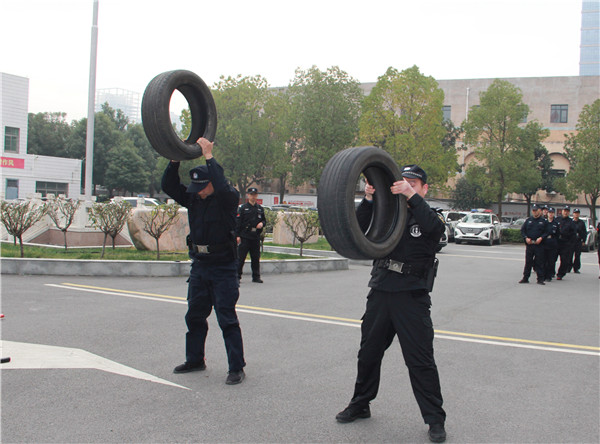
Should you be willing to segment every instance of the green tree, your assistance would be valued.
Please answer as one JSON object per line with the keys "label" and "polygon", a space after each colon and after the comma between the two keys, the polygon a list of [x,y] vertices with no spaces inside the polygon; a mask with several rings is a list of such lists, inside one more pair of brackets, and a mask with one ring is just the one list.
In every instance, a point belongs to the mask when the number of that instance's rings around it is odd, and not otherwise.
{"label": "green tree", "polygon": [[2,200],[0,203],[0,218],[8,233],[14,237],[14,243],[16,246],[16,240],[19,239],[21,257],[24,258],[24,251],[22,237],[24,233],[45,216],[47,208],[45,204],[38,205],[30,201],[23,201],[10,202]]}
{"label": "green tree", "polygon": [[44,113],[28,113],[27,150],[29,154],[33,154],[58,157],[77,158],[76,154],[69,151],[68,141],[72,132],[72,127],[66,120],[66,113],[60,112]]}
{"label": "green tree", "polygon": [[285,223],[291,231],[295,239],[297,239],[300,243],[300,255],[302,258],[303,252],[303,244],[311,238],[319,233],[320,224],[318,212],[309,210],[300,210],[302,211],[288,212],[283,213],[283,219]]}
{"label": "green tree", "polygon": [[469,179],[469,175],[475,175],[480,174],[485,175],[484,168],[472,168],[467,175],[462,177],[457,181],[454,189],[451,193],[451,198],[452,202],[451,207],[457,210],[468,210],[474,208],[488,208],[491,202],[482,197],[483,195],[481,187],[478,183],[478,180]]}
{"label": "green tree", "polygon": [[143,230],[156,240],[157,260],[160,260],[160,252],[159,239],[170,227],[176,223],[176,220],[180,206],[175,203],[171,204],[163,204],[155,207],[147,214],[143,214],[140,216],[144,224]]}
{"label": "green tree", "polygon": [[286,188],[292,169],[293,153],[296,153],[296,141],[292,138],[293,120],[291,108],[290,97],[287,91],[274,91],[267,98],[264,110],[264,116],[267,120],[269,127],[268,142],[271,155],[270,161],[265,169],[265,178],[278,180],[280,202],[283,202]]}
{"label": "green tree", "polygon": [[113,250],[115,247],[115,241],[116,237],[122,230],[130,214],[131,206],[128,202],[122,200],[117,202],[95,203],[90,210],[90,219],[92,226],[102,231],[104,235],[102,248],[101,259],[104,257],[107,237],[111,235]]}
{"label": "green tree", "polygon": [[467,169],[484,167],[485,175],[475,174],[482,189],[484,198],[495,201],[498,206],[498,215],[502,216],[502,202],[508,192],[517,192],[519,188],[519,176],[522,171],[521,167],[524,161],[529,165],[527,154],[521,149],[520,138],[523,130],[519,126],[529,113],[529,107],[522,102],[522,92],[508,81],[496,79],[485,92],[480,93],[480,106],[472,108],[469,113],[468,118],[463,124],[465,131],[465,142],[474,147],[473,151],[479,164],[472,163]]}
{"label": "green tree", "polygon": [[577,133],[568,134],[565,143],[565,151],[570,164],[570,168],[565,179],[567,191],[584,193],[586,202],[591,208],[591,213],[594,226],[596,222],[596,204],[600,194],[600,99],[596,99],[593,103],[584,106],[579,116],[576,128]]}
{"label": "green tree", "polygon": [[145,168],[149,176],[147,191],[152,198],[160,189],[160,183],[163,171],[158,167],[158,160],[160,156],[152,147],[146,136],[142,124],[128,124],[126,132],[126,137],[132,142],[137,154],[144,160]]}
{"label": "green tree", "polygon": [[444,127],[442,107],[445,95],[434,78],[423,75],[417,65],[400,72],[391,67],[379,79],[364,103],[360,123],[360,139],[363,144],[380,147],[389,153],[401,165],[412,163],[418,164],[426,170],[433,183],[444,184],[451,175],[459,170],[455,145],[458,130],[453,127]]}
{"label": "green tree", "polygon": [[314,66],[306,71],[297,69],[289,89],[290,98],[294,119],[293,134],[295,145],[290,145],[295,151],[291,153],[294,162],[292,183],[298,185],[307,181],[317,185],[325,165],[334,154],[355,144],[358,133],[358,123],[363,95],[358,82],[336,66],[321,71]]}
{"label": "green tree", "polygon": [[109,189],[112,196],[114,190],[119,189],[125,192],[135,193],[147,189],[150,178],[150,173],[147,169],[145,161],[137,152],[131,141],[127,140],[120,145],[116,146],[109,150],[106,160],[106,169],[104,177],[104,185]]}
{"label": "green tree", "polygon": [[521,163],[519,166],[520,171],[517,180],[518,184],[515,192],[523,194],[527,203],[527,214],[530,215],[530,209],[532,198],[540,189],[546,189],[551,186],[552,179],[552,175],[551,171],[553,163],[548,151],[542,142],[550,133],[548,129],[543,128],[539,122],[535,121],[531,121],[523,128],[518,137],[518,143],[523,154]]}
{"label": "green tree", "polygon": [[81,204],[80,200],[67,199],[61,195],[49,199],[46,212],[55,225],[63,234],[65,250],[67,250],[67,232],[74,220],[77,211]]}

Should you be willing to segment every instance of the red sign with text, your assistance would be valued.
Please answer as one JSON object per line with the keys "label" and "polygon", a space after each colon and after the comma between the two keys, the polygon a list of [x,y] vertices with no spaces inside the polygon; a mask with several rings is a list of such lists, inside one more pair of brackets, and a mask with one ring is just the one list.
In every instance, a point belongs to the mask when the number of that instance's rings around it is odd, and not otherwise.
{"label": "red sign with text", "polygon": [[13,168],[24,169],[24,159],[12,158],[4,157],[0,157],[0,166],[4,168]]}

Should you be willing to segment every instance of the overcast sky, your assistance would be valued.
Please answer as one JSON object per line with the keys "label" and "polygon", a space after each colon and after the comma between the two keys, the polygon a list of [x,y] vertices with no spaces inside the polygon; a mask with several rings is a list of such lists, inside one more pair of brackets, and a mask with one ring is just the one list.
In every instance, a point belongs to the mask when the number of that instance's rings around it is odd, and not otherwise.
{"label": "overcast sky", "polygon": [[[296,68],[306,69],[315,64],[322,70],[335,64],[360,82],[374,82],[391,66],[401,70],[416,64],[423,73],[439,79],[551,76],[578,76],[581,17],[581,0],[306,0],[299,1],[273,0],[99,0],[97,88],[121,88],[142,93],[150,80],[159,73],[175,69],[191,69],[212,86],[223,75],[263,75],[271,86],[286,86],[294,76]],[[86,117],[87,109],[93,0],[0,0],[0,71],[30,78],[29,112],[64,111],[69,120]]]}

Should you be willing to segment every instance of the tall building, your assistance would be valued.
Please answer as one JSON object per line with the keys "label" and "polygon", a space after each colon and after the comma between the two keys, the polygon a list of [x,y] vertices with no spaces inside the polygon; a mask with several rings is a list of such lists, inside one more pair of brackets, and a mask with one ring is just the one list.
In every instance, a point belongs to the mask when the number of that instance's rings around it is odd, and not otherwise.
{"label": "tall building", "polygon": [[141,123],[140,112],[140,93],[119,88],[109,88],[105,89],[98,89],[96,92],[96,112],[101,111],[101,108],[104,103],[108,103],[110,107],[116,110],[120,109],[128,118],[130,122],[137,123]]}
{"label": "tall building", "polygon": [[580,52],[580,67],[579,76],[585,76],[592,75],[596,76],[600,75],[600,0],[583,0],[582,5],[581,37]]}

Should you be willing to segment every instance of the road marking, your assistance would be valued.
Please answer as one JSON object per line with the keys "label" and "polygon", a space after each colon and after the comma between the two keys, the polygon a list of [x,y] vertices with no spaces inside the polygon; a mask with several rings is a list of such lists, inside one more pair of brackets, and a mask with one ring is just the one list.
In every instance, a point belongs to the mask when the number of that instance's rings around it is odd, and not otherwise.
{"label": "road marking", "polygon": [[3,356],[10,356],[11,361],[2,365],[1,370],[20,369],[95,369],[134,378],[190,390],[188,388],[121,364],[91,353],[81,349],[47,345],[5,341],[0,341],[0,347]]}
{"label": "road marking", "polygon": [[[458,332],[442,330],[434,330],[437,338],[459,341],[522,348],[550,351],[556,351],[568,353],[600,356],[600,347],[552,342],[495,336]],[[354,327],[360,327],[361,321],[353,319],[284,310],[243,305],[237,305],[237,311],[247,313],[313,322]],[[45,284],[47,286],[134,298],[182,304],[187,304],[186,298],[136,291],[122,290],[69,283],[61,284]]]}

